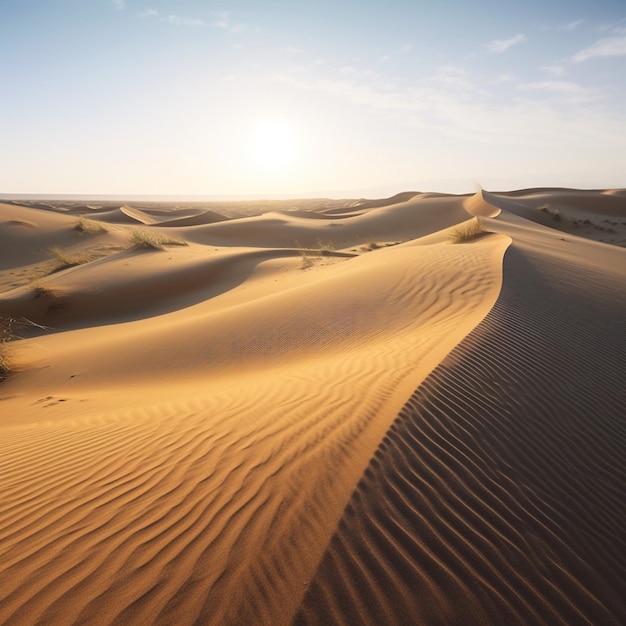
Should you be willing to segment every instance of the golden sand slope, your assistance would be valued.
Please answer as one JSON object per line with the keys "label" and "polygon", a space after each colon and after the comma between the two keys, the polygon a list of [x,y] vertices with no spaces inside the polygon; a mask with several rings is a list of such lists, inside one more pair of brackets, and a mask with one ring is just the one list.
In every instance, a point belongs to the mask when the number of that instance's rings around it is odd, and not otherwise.
{"label": "golden sand slope", "polygon": [[[621,624],[626,616],[626,570],[622,556],[626,549],[623,519],[626,469],[624,427],[626,346],[625,251],[579,240],[564,240],[515,216],[503,215],[488,226],[513,238],[514,243],[505,256],[503,289],[494,308],[482,322],[415,391],[380,444],[351,499],[297,617],[296,624],[414,623],[425,624]],[[507,203],[494,196],[487,197],[504,208]]]}
{"label": "golden sand slope", "polygon": [[[622,433],[615,411],[624,351],[608,350],[623,315],[623,249],[570,237],[520,217],[523,211],[540,223],[547,218],[534,204],[533,193],[507,196],[482,193],[473,198],[409,193],[383,201],[335,203],[222,221],[220,207],[89,209],[107,228],[86,233],[76,229],[77,208],[62,214],[30,207],[0,206],[0,244],[11,244],[11,258],[0,259],[0,313],[26,317],[48,328],[10,345],[9,355],[18,371],[0,385],[0,589],[0,624],[172,624],[407,623],[506,623],[512,620],[570,624],[575,617],[603,623],[620,617],[623,570],[609,549],[622,543],[618,522]],[[471,216],[480,214],[491,234],[459,246],[448,242],[447,231]],[[133,230],[173,234],[189,245],[147,251],[129,247]],[[51,274],[44,243],[98,258]],[[587,206],[559,190],[563,227],[574,228],[565,212],[575,205],[598,224],[609,213],[593,212],[596,195],[622,200],[618,194],[588,194]]]}
{"label": "golden sand slope", "polygon": [[[127,250],[42,278],[39,285],[55,291],[64,304],[59,310],[42,309],[28,284],[6,292],[4,304],[14,314],[39,315],[38,321],[68,330],[21,341],[12,353],[24,371],[3,384],[2,497],[0,543],[2,558],[0,620],[22,624],[289,623],[351,493],[373,450],[411,391],[485,315],[499,293],[501,260],[509,238],[495,234],[467,246],[402,244],[393,247],[316,256],[305,270],[298,250],[279,248],[270,238],[274,228],[276,240],[328,240],[333,222],[272,214],[226,223],[230,240],[274,244],[271,250],[202,245],[199,240],[225,236],[222,224],[180,228],[192,245],[153,252]],[[366,233],[384,241],[391,234],[428,232],[467,216],[457,198],[440,212],[432,204],[400,206],[380,208],[386,218],[369,214],[341,228],[339,241],[363,242]],[[133,292],[140,296],[131,322],[112,324],[117,311],[129,314]],[[177,301],[179,309],[152,317],[164,299]]]}

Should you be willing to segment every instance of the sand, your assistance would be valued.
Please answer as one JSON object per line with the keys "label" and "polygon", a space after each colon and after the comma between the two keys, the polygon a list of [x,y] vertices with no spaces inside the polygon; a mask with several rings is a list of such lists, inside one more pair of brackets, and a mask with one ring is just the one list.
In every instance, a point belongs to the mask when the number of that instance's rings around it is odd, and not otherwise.
{"label": "sand", "polygon": [[[0,624],[621,624],[626,618],[624,507],[626,373],[626,194],[621,190],[531,189],[469,196],[407,192],[382,200],[264,202],[249,206],[5,202],[0,205],[0,315],[22,321],[21,338],[2,345],[11,370],[0,386]],[[454,233],[478,220],[485,232],[470,241],[454,244]]]}

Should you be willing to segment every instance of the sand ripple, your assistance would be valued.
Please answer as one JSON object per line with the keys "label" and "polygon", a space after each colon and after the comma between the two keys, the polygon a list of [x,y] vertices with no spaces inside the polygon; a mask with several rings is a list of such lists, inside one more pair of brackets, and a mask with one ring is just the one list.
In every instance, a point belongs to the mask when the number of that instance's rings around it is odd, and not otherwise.
{"label": "sand ripple", "polygon": [[590,276],[579,273],[577,280],[553,290],[551,282],[564,274],[554,258],[547,268],[540,255],[510,249],[505,257],[503,290],[493,310],[411,397],[379,447],[350,502],[295,622],[299,624],[406,624],[622,624],[626,616],[626,570],[622,556],[626,548],[623,520],[626,433],[624,419],[626,392],[622,377],[625,370],[624,302],[615,310],[616,285],[599,273]]}
{"label": "sand ripple", "polygon": [[[31,340],[49,347],[52,366],[28,373],[43,386],[83,393],[86,399],[41,397],[25,408],[25,399],[13,400],[40,422],[4,428],[0,451],[3,497],[0,503],[0,589],[0,624],[286,624],[291,620],[355,485],[374,450],[412,389],[486,313],[498,294],[502,256],[509,238],[494,235],[470,246],[405,246],[379,253],[387,259],[382,273],[374,255],[318,281],[228,309],[228,316],[170,314],[139,333],[127,324],[127,337],[114,328],[107,343],[67,340],[103,331],[87,329]],[[259,338],[268,347],[253,358],[243,348]],[[242,366],[229,377],[224,375],[226,363],[215,362],[219,354]],[[219,341],[241,338],[241,354],[229,344],[220,352]],[[69,379],[67,367],[74,371],[93,368],[88,375]],[[101,381],[114,375],[115,395]],[[213,346],[213,358],[207,362],[205,344]],[[185,354],[183,361],[172,357],[178,350]]]}

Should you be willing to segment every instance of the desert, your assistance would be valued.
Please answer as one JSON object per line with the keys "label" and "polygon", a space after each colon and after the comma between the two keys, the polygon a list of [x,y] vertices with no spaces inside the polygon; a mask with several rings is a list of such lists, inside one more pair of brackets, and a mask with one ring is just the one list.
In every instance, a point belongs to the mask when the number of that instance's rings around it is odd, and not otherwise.
{"label": "desert", "polygon": [[0,467],[0,623],[21,625],[118,624],[621,624],[626,618],[624,505],[626,374],[626,190],[539,187],[468,194],[404,192],[382,199],[306,199],[228,202],[176,202],[7,198],[0,200]]}

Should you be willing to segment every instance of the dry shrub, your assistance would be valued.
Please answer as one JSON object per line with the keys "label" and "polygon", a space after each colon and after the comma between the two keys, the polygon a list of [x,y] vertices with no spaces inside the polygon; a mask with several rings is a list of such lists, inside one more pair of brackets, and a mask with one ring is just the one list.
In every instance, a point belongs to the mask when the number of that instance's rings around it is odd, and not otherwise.
{"label": "dry shrub", "polygon": [[172,245],[185,246],[189,244],[182,239],[156,231],[138,229],[140,230],[134,230],[132,236],[132,242],[137,247],[145,249],[162,250],[167,245]]}
{"label": "dry shrub", "polygon": [[100,232],[107,232],[107,227],[102,223],[98,221],[91,219],[83,217],[79,217],[74,225],[74,229],[80,233],[85,233],[94,234]]}
{"label": "dry shrub", "polygon": [[482,223],[477,217],[474,220],[456,228],[450,233],[450,241],[453,243],[464,243],[478,238],[486,233]]}

